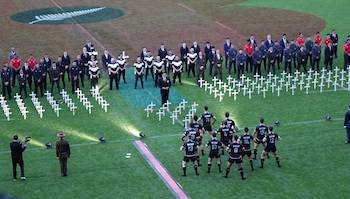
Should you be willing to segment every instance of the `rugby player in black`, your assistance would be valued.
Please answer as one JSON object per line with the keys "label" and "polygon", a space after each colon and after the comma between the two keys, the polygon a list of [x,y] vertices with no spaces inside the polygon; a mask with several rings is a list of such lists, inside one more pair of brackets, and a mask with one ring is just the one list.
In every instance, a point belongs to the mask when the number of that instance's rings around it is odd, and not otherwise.
{"label": "rugby player in black", "polygon": [[[212,126],[215,122],[216,121],[216,117],[212,114],[208,112],[208,106],[204,106],[204,114],[203,114],[199,117],[198,122],[203,119],[203,126],[205,130],[205,131],[209,131],[210,135],[212,132]],[[211,122],[211,120],[212,119],[215,121]]]}
{"label": "rugby player in black", "polygon": [[[190,127],[185,131],[181,138],[183,142],[184,140],[184,138],[190,136],[191,140],[194,140],[192,141],[196,142],[197,146],[198,146],[197,142],[199,141],[197,140],[202,140],[202,138],[199,132],[200,131],[197,131],[194,127],[194,123],[190,123]],[[195,159],[197,160],[198,166],[201,166],[200,162],[200,158],[198,152],[198,150],[196,150],[195,153]]]}
{"label": "rugby player in black", "polygon": [[202,155],[206,155],[204,153],[204,146],[202,142],[203,134],[204,136],[204,131],[205,131],[202,124],[198,122],[198,116],[196,115],[194,115],[193,119],[194,127],[200,134],[201,135],[200,139],[197,139],[199,147],[200,151],[201,149]]}
{"label": "rugby player in black", "polygon": [[186,176],[186,164],[191,160],[192,164],[193,163],[196,174],[197,175],[199,175],[198,172],[197,166],[195,160],[195,153],[198,149],[197,143],[192,140],[190,134],[188,137],[188,141],[183,144],[180,148],[180,152],[181,151],[185,150],[185,154],[183,158],[182,164],[183,172],[184,173],[183,176]]}
{"label": "rugby player in black", "polygon": [[243,150],[242,158],[246,155],[248,156],[251,168],[251,170],[254,170],[253,165],[253,163],[250,144],[252,140],[253,141],[254,140],[253,136],[248,133],[249,130],[248,127],[245,127],[244,129],[244,133],[241,137],[240,139],[241,139],[244,149]]}
{"label": "rugby player in black", "polygon": [[[262,142],[262,140],[265,136],[268,131],[268,127],[264,124],[264,119],[262,118],[260,118],[260,123],[255,129],[252,136],[254,137],[256,133],[257,134],[256,138],[253,140],[255,141],[254,146],[254,158],[252,159],[256,160],[257,152],[258,145],[262,143],[264,146],[265,147],[267,146],[263,143]],[[269,156],[268,157],[269,159]]]}
{"label": "rugby player in black", "polygon": [[269,126],[268,129],[268,134],[264,137],[262,141],[267,143],[265,148],[262,152],[261,157],[261,164],[260,168],[264,168],[264,156],[268,154],[268,152],[272,151],[274,154],[276,158],[276,160],[278,167],[281,167],[278,155],[277,149],[275,144],[276,140],[280,141],[281,139],[281,137],[277,134],[273,132],[273,126]]}
{"label": "rugby player in black", "polygon": [[207,173],[210,173],[211,163],[213,158],[215,157],[219,170],[220,174],[222,172],[221,169],[221,162],[219,150],[223,145],[216,137],[216,133],[214,131],[212,134],[212,138],[206,143],[206,147],[210,147],[210,152],[208,158],[208,168]]}
{"label": "rugby player in black", "polygon": [[230,117],[229,119],[229,112],[225,112],[225,119],[222,123],[223,125],[223,123],[226,119],[228,126],[229,124],[232,129],[233,129],[234,133],[238,131],[238,128],[235,123],[234,120],[233,121]]}
{"label": "rugby player in black", "polygon": [[[227,121],[224,121],[223,125],[216,131],[219,133],[220,133],[220,140],[225,146],[229,146],[227,145],[232,141],[233,133],[232,129],[231,128],[227,123]],[[222,149],[222,151],[221,155],[224,155],[224,149]]]}
{"label": "rugby player in black", "polygon": [[241,175],[243,181],[244,180],[247,178],[244,178],[244,174],[242,166],[242,156],[243,146],[239,143],[237,134],[235,135],[232,142],[231,141],[226,149],[229,153],[230,154],[229,157],[227,164],[226,175],[223,177],[227,178],[230,171],[230,166],[231,168],[232,163],[236,163],[239,169],[238,169]]}

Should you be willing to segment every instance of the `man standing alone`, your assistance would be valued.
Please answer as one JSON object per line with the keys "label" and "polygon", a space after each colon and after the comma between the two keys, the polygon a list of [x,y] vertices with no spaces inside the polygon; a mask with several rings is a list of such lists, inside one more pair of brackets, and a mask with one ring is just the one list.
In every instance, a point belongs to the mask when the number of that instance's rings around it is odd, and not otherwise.
{"label": "man standing alone", "polygon": [[24,165],[22,153],[26,148],[27,146],[24,142],[23,146],[21,145],[23,144],[18,141],[18,135],[14,134],[16,135],[13,135],[13,140],[10,144],[11,153],[12,157],[13,173],[13,180],[16,181],[17,179],[16,174],[17,176],[17,170],[16,172],[17,166],[17,164],[19,164],[21,169],[21,180],[26,180],[24,173]]}
{"label": "man standing alone", "polygon": [[60,139],[56,141],[56,155],[59,160],[60,164],[61,171],[61,175],[62,177],[66,177],[67,175],[67,158],[70,157],[70,146],[67,140],[64,139],[65,134],[62,131],[57,134],[57,135],[59,138]]}
{"label": "man standing alone", "polygon": [[166,72],[163,72],[162,74],[162,78],[159,79],[159,86],[161,90],[160,89],[161,95],[161,102],[163,106],[167,101],[169,98],[169,90],[171,86],[171,82],[169,78],[169,76],[168,78]]}

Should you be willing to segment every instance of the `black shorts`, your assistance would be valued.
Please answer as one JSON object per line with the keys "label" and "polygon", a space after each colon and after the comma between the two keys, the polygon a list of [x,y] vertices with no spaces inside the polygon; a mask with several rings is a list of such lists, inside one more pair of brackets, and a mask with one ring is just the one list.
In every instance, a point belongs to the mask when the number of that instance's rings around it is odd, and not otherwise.
{"label": "black shorts", "polygon": [[262,139],[256,138],[255,141],[255,143],[260,144],[262,144],[262,142],[263,144]]}
{"label": "black shorts", "polygon": [[183,161],[187,162],[192,161],[190,162],[194,162],[196,158],[195,156],[187,157],[189,156],[184,156]]}
{"label": "black shorts", "polygon": [[233,163],[237,163],[238,164],[242,163],[242,159],[238,158],[240,159],[233,159],[230,157],[229,156],[228,162]]}
{"label": "black shorts", "polygon": [[220,140],[220,142],[226,146],[228,146],[229,142],[230,141],[224,141]]}
{"label": "black shorts", "polygon": [[243,158],[246,154],[249,158],[250,157],[252,153],[251,154],[251,150],[247,151],[243,151],[242,157],[243,155]]}
{"label": "black shorts", "polygon": [[277,149],[276,147],[265,147],[264,151],[266,152],[270,152],[270,151],[274,153],[278,150]]}
{"label": "black shorts", "polygon": [[212,126],[204,126],[205,131],[212,131]]}
{"label": "black shorts", "polygon": [[217,158],[220,158],[220,153],[218,152],[213,152],[211,151],[208,157],[211,158],[215,158],[213,157]]}

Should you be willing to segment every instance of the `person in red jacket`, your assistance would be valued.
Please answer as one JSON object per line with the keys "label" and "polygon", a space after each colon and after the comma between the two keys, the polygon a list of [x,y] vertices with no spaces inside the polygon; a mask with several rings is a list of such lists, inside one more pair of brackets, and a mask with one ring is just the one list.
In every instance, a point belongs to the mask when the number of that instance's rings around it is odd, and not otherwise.
{"label": "person in red jacket", "polygon": [[344,70],[346,70],[350,64],[350,40],[348,39],[346,43],[345,43],[343,47],[344,55]]}
{"label": "person in red jacket", "polygon": [[299,33],[299,35],[296,40],[296,41],[298,45],[299,48],[302,44],[303,46],[305,42],[305,40],[302,33]]}
{"label": "person in red jacket", "polygon": [[15,52],[13,60],[12,58],[10,62],[12,69],[12,87],[16,86],[15,85],[15,82],[19,73],[19,72],[21,65],[21,59],[18,58],[17,53],[16,54]]}
{"label": "person in red jacket", "polygon": [[247,59],[246,60],[246,72],[248,72],[248,63],[250,66],[250,72],[252,72],[253,68],[253,61],[252,56],[254,49],[254,45],[250,42],[250,38],[249,40],[248,38],[247,43],[244,47],[244,51],[245,49]]}
{"label": "person in red jacket", "polygon": [[320,35],[320,32],[316,32],[316,36],[314,38],[314,42],[317,42],[319,46],[321,46],[322,38]]}

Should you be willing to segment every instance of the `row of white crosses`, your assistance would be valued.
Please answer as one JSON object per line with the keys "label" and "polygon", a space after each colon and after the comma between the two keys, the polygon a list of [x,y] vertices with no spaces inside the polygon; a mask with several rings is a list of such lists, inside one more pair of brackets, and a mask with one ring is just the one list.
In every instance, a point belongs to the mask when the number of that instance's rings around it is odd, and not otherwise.
{"label": "row of white crosses", "polygon": [[148,105],[147,106],[144,110],[146,111],[147,115],[147,117],[149,117],[151,112],[152,114],[154,110],[154,108],[156,105],[152,102]]}
{"label": "row of white crosses", "polygon": [[75,104],[70,97],[68,93],[64,90],[63,89],[60,93],[65,104],[67,104],[68,108],[69,108],[73,115],[75,115],[77,107],[76,108]]}
{"label": "row of white crosses", "polygon": [[86,109],[86,111],[87,109],[90,115],[91,113],[91,109],[93,106],[89,100],[87,98],[83,92],[78,87],[75,92],[76,92],[77,96],[77,97]]}
{"label": "row of white crosses", "polygon": [[45,110],[44,110],[42,105],[40,103],[34,92],[33,92],[29,95],[31,98],[31,100],[40,117],[41,118],[43,118],[43,112],[45,112]]}
{"label": "row of white crosses", "polygon": [[196,113],[198,105],[195,101],[191,106],[191,110],[190,108],[188,114],[186,114],[186,115],[182,121],[184,123],[184,127],[187,128],[189,123],[190,123]]}
{"label": "row of white crosses", "polygon": [[58,118],[59,116],[59,112],[61,109],[52,95],[49,91],[46,91],[45,94],[47,100],[56,114],[57,116]]}
{"label": "row of white crosses", "polygon": [[20,95],[19,96],[17,92],[16,95],[14,97],[17,105],[21,113],[25,120],[26,120],[27,116],[27,113],[30,111],[27,111],[27,106],[26,108],[23,102],[23,100]]}
{"label": "row of white crosses", "polygon": [[110,104],[105,100],[103,98],[100,94],[99,89],[97,88],[92,88],[90,91],[92,96],[93,96],[98,103],[103,108],[106,113],[108,109],[108,107]]}
{"label": "row of white crosses", "polygon": [[[327,82],[327,86],[329,89],[332,83],[335,91],[336,91],[339,84],[343,88],[344,84],[346,79],[347,79],[348,90],[350,90],[350,66],[347,71],[341,70],[337,67],[333,71],[328,71],[323,68],[320,73],[316,71],[309,70],[307,73],[296,71],[293,76],[284,72],[281,73],[280,77],[276,75],[269,73],[266,78],[257,74],[255,75],[253,80],[243,74],[240,79],[242,81],[238,81],[229,76],[227,79],[227,84],[223,82],[215,77],[212,80],[212,84],[204,80],[199,80],[200,87],[204,87],[205,91],[209,91],[210,94],[214,93],[214,98],[219,97],[219,101],[222,101],[224,94],[228,92],[229,97],[233,96],[233,99],[236,100],[239,93],[242,92],[244,96],[247,95],[250,100],[255,90],[258,94],[262,93],[262,95],[265,99],[266,94],[269,90],[273,93],[277,92],[277,96],[280,96],[281,91],[285,89],[286,93],[290,90],[292,95],[294,95],[295,91],[299,86],[300,91],[301,90],[305,89],[305,93],[308,94],[310,88],[319,89],[322,94],[324,85],[325,86],[323,82]],[[338,77],[340,77],[339,82],[338,81]],[[347,73],[347,78],[345,77]]]}
{"label": "row of white crosses", "polygon": [[11,111],[10,113],[10,108],[9,108],[6,100],[4,96],[2,95],[0,95],[0,103],[4,113],[8,121],[10,120],[10,116],[12,113]]}

